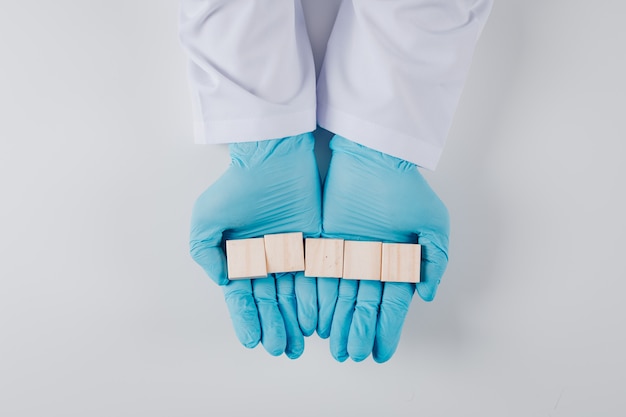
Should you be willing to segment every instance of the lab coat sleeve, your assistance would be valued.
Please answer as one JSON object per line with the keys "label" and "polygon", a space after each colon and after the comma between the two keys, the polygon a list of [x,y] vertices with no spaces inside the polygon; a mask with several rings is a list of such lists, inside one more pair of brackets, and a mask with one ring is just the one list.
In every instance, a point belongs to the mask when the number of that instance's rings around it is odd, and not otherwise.
{"label": "lab coat sleeve", "polygon": [[343,0],[328,45],[318,85],[318,123],[327,130],[374,149],[412,162],[429,169],[435,169],[444,146],[469,68],[474,48],[492,6],[492,0]]}
{"label": "lab coat sleeve", "polygon": [[180,8],[180,40],[187,56],[195,131],[196,143],[225,143],[253,141],[285,137],[311,131],[316,128],[316,110],[315,71],[312,53],[304,21],[300,0],[182,0]]}

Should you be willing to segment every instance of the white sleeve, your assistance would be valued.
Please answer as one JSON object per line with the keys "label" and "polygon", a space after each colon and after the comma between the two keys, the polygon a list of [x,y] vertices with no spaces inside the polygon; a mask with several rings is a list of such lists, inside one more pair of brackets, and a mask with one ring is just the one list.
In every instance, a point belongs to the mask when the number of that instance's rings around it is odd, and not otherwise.
{"label": "white sleeve", "polygon": [[223,143],[253,141],[285,137],[315,130],[316,122],[315,69],[300,0],[182,0],[180,11],[180,40],[189,59],[189,78],[192,97],[196,143]]}
{"label": "white sleeve", "polygon": [[469,68],[475,45],[492,6],[492,0],[343,0],[330,38],[318,84],[318,123],[327,130],[374,149],[415,163],[429,169],[434,169],[438,163]]}

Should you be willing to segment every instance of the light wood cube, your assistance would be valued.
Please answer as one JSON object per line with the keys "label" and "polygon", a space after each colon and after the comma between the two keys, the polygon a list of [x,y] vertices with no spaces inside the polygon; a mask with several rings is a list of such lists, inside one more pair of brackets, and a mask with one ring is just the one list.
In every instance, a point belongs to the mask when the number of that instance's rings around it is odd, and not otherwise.
{"label": "light wood cube", "polygon": [[405,282],[416,283],[420,282],[421,250],[421,245],[417,244],[409,244],[383,243],[382,248],[382,268],[381,281],[388,282]]}
{"label": "light wood cube", "polygon": [[304,252],[303,235],[300,231],[296,233],[274,234],[264,236],[265,244],[265,254],[267,266],[267,273],[273,273],[304,271],[305,268],[304,261]]}
{"label": "light wood cube", "polygon": [[309,277],[326,278],[341,278],[343,273],[344,239],[306,238],[306,244],[305,267],[305,276]]}
{"label": "light wood cube", "polygon": [[226,240],[226,248],[228,272],[228,278],[232,280],[237,279],[245,279],[267,277],[268,273],[266,264],[264,238],[251,238],[253,239]]}
{"label": "light wood cube", "polygon": [[374,280],[379,281],[381,277],[382,242],[351,241],[345,240],[344,246],[343,278],[347,279],[370,280]]}

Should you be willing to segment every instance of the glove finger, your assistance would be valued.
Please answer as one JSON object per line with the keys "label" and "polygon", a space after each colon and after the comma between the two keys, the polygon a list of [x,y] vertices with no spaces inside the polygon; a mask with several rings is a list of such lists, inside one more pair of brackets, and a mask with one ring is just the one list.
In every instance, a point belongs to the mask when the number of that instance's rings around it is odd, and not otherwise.
{"label": "glove finger", "polygon": [[221,247],[209,246],[202,242],[191,242],[190,253],[195,262],[199,264],[210,278],[219,285],[224,285],[228,284],[226,257]]}
{"label": "glove finger", "polygon": [[268,353],[274,356],[279,356],[285,351],[286,345],[286,332],[283,318],[278,307],[275,278],[271,277],[252,280],[252,286],[254,298],[258,310],[261,329],[261,342]]}
{"label": "glove finger", "polygon": [[330,346],[331,354],[337,361],[342,362],[346,360],[349,356],[347,348],[349,333],[351,325],[358,288],[358,281],[354,280],[341,280],[339,284],[338,295],[330,331]]}
{"label": "glove finger", "polygon": [[448,260],[447,251],[447,247],[440,244],[433,238],[420,236],[418,243],[422,244],[422,260],[420,270],[420,283],[416,283],[416,288],[419,295],[424,301],[432,301],[436,294],[439,284],[447,266]]}
{"label": "glove finger", "polygon": [[304,336],[309,336],[315,331],[318,320],[317,293],[317,288],[316,279],[314,278],[305,277],[303,272],[297,272],[294,277],[295,290],[297,310],[297,315],[300,328]]}
{"label": "glove finger", "polygon": [[257,307],[252,294],[252,286],[250,280],[239,280],[232,281],[227,285],[223,287],[225,299],[237,338],[246,348],[253,348],[258,345],[261,338],[261,327]]}
{"label": "glove finger", "polygon": [[278,306],[283,319],[286,333],[286,343],[285,354],[291,359],[296,359],[302,355],[304,348],[304,338],[299,326],[297,314],[296,296],[294,286],[294,276],[289,273],[276,275],[276,287]]}
{"label": "glove finger", "polygon": [[318,315],[317,332],[320,337],[324,339],[329,338],[331,331],[331,326],[337,301],[340,280],[335,278],[317,278]]}
{"label": "glove finger", "polygon": [[395,352],[399,342],[402,329],[414,292],[414,285],[405,283],[385,283],[378,318],[375,341],[373,351],[373,358],[377,363],[382,363],[390,359]]}
{"label": "glove finger", "polygon": [[355,307],[349,334],[347,347],[349,355],[354,361],[358,362],[362,361],[368,357],[372,351],[374,343],[378,313],[382,295],[382,283],[379,281],[360,281]]}

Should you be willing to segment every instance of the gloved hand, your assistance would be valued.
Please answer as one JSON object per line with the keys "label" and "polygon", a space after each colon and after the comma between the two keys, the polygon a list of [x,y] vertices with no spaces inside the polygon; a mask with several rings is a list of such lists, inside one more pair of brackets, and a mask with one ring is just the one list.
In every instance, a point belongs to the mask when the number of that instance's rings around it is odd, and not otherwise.
{"label": "gloved hand", "polygon": [[281,139],[230,144],[231,164],[227,171],[197,199],[192,216],[190,247],[192,257],[216,283],[223,286],[225,298],[237,337],[244,346],[252,349],[261,341],[267,352],[276,356],[284,352],[292,359],[299,357],[304,349],[304,335],[313,334],[317,323],[317,306],[316,283],[315,278],[305,278],[302,273],[271,274],[267,278],[228,281],[224,244],[225,240],[258,237],[268,234],[302,231],[305,237],[319,237],[321,227],[320,178],[313,150],[314,140],[311,133]]}
{"label": "gloved hand", "polygon": [[449,230],[448,210],[427,183],[414,164],[382,153],[355,143],[336,135],[330,142],[332,154],[323,194],[323,237],[403,243],[416,243],[422,244],[421,282],[417,284],[328,279],[318,279],[318,301],[319,305],[318,332],[323,339],[329,336],[332,356],[340,362],[350,357],[356,361],[364,360],[371,352],[375,361],[384,362],[390,359],[397,347],[404,322],[415,288],[422,299],[430,301],[434,298],[438,285],[446,267]]}

